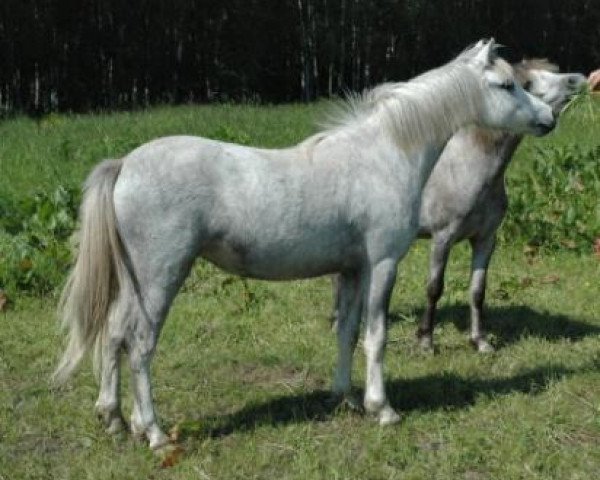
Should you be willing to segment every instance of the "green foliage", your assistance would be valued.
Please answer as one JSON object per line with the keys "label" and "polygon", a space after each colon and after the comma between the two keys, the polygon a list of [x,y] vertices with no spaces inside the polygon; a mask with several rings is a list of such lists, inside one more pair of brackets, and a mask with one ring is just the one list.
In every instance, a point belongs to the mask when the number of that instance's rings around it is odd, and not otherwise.
{"label": "green foliage", "polygon": [[543,247],[554,250],[566,248],[588,253],[594,240],[600,235],[600,205],[597,200],[600,190],[600,144],[593,147],[582,147],[576,144],[564,145],[548,145],[536,148],[527,169],[521,172],[520,176],[512,178],[508,186],[510,206],[508,215],[501,231],[503,240],[509,243],[519,239],[531,245]]}
{"label": "green foliage", "polygon": [[[0,172],[0,288],[37,294],[49,293],[62,283],[70,262],[69,237],[75,227],[76,212],[80,197],[77,189],[65,185],[80,185],[93,166],[103,158],[119,158],[146,141],[165,135],[191,134],[247,145],[266,147],[282,147],[296,143],[314,132],[314,124],[330,106],[325,102],[307,105],[258,106],[233,104],[150,109],[142,112],[122,112],[109,115],[51,116],[39,124],[20,117],[0,124]],[[569,248],[581,253],[588,253],[595,238],[600,235],[600,213],[597,199],[600,192],[600,149],[593,128],[600,111],[599,99],[588,98],[573,104],[561,118],[561,124],[553,134],[541,139],[525,138],[508,172],[509,214],[499,233],[504,244],[532,244],[551,250]],[[247,290],[242,282],[230,283],[223,277],[223,291],[211,293],[236,299],[230,310],[252,309],[256,300],[264,300],[261,290]],[[216,276],[217,269],[210,269],[206,276]],[[205,282],[206,278],[197,277],[198,282]]]}
{"label": "green foliage", "polygon": [[10,291],[17,290],[41,294],[52,292],[61,283],[70,261],[70,251],[68,245],[68,239],[74,229],[79,195],[76,189],[60,186],[50,193],[40,192],[16,202],[0,198],[0,285]]}
{"label": "green foliage", "polygon": [[[105,158],[120,158],[139,145],[159,136],[186,134],[198,135],[239,144],[272,147],[289,145],[309,135],[314,130],[313,123],[325,103],[307,106],[285,105],[277,107],[227,104],[218,106],[165,108],[156,108],[141,112],[124,112],[107,115],[51,115],[38,124],[24,118],[18,118],[0,124],[0,134],[3,140],[0,144],[0,183],[0,288],[13,292],[25,292],[35,294],[48,294],[61,284],[70,263],[70,249],[68,239],[75,227],[76,212],[80,197],[78,189],[64,186],[81,184],[93,165]],[[240,309],[250,308],[255,301],[253,292],[244,290],[239,292]],[[245,286],[235,281],[236,299],[238,286]]]}

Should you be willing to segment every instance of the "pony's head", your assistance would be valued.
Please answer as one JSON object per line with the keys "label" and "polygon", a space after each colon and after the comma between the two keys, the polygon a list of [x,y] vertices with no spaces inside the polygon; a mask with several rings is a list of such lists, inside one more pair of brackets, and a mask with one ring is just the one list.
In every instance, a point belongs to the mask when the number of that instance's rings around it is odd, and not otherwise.
{"label": "pony's head", "polygon": [[557,65],[551,63],[544,59],[525,59],[514,66],[515,74],[517,79],[524,89],[549,105],[552,109],[555,116],[558,116],[565,105],[569,102],[571,98],[582,90],[587,83],[587,79],[584,75],[577,73],[570,73],[560,74]]}
{"label": "pony's head", "polygon": [[461,54],[458,59],[466,62],[469,66],[481,78],[481,94],[480,109],[478,122],[479,126],[504,130],[519,134],[531,134],[539,136],[549,133],[554,127],[556,123],[552,110],[547,104],[524,90],[516,80],[512,67],[506,62],[498,57],[496,50],[498,46],[492,38],[488,41],[481,41]]}

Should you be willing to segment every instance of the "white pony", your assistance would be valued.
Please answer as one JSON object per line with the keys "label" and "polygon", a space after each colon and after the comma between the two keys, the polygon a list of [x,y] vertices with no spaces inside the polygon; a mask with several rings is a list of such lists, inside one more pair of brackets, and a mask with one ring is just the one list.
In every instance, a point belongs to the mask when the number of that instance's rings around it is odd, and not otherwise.
{"label": "white pony", "polygon": [[349,395],[351,387],[351,366],[356,330],[362,315],[366,326],[365,345],[367,372],[364,406],[384,424],[400,419],[387,402],[382,371],[389,297],[395,281],[397,266],[417,234],[421,192],[444,144],[458,128],[471,123],[523,133],[543,134],[555,126],[550,107],[523,91],[515,82],[510,66],[496,57],[494,40],[477,44],[446,65],[405,83],[382,85],[352,103],[350,114],[334,126],[291,148],[276,150],[258,149],[189,136],[168,137],[149,142],[119,160],[106,161],[97,166],[87,180],[81,211],[81,241],[77,259],[62,297],[63,324],[70,329],[68,346],[54,376],[58,382],[66,379],[88,349],[95,347],[95,357],[100,376],[100,391],[96,408],[110,432],[123,428],[119,390],[119,353],[124,349],[129,355],[134,397],[131,425],[132,433],[146,436],[152,449],[169,442],[157,422],[151,393],[150,362],[164,321],[173,300],[196,258],[201,256],[228,271],[255,278],[278,280],[305,278],[334,273],[341,273],[340,327],[338,331],[339,355],[333,388],[336,395]]}
{"label": "white pony", "polygon": [[[506,214],[508,199],[505,187],[505,171],[524,135],[469,126],[459,130],[446,144],[423,190],[419,223],[419,238],[432,238],[427,295],[427,303],[417,333],[418,340],[424,350],[433,352],[433,335],[437,303],[443,293],[445,269],[451,249],[457,242],[469,239],[472,251],[470,296],[471,314],[470,342],[480,352],[490,352],[494,349],[486,339],[483,327],[483,310],[488,266],[495,247],[496,233]],[[577,73],[558,73],[558,67],[542,59],[522,60],[513,66],[516,78],[523,88],[549,105],[557,118],[570,99],[579,92],[586,82],[586,77]],[[339,281],[334,277],[334,304],[333,321],[338,317]]]}

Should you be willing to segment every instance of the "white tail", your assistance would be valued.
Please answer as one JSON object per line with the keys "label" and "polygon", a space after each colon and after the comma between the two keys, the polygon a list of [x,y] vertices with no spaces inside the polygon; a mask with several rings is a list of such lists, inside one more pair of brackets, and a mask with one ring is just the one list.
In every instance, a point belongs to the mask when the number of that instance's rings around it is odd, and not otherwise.
{"label": "white tail", "polygon": [[[63,328],[68,330],[68,345],[58,366],[53,375],[53,380],[60,384],[67,380],[87,352],[94,346],[99,355],[111,305],[122,285],[127,272],[123,259],[121,244],[114,211],[113,194],[114,187],[121,170],[122,160],[105,160],[96,167],[88,177],[85,184],[83,201],[80,210],[80,241],[76,262],[69,276],[61,296],[59,307]],[[96,365],[99,358],[95,355]]]}

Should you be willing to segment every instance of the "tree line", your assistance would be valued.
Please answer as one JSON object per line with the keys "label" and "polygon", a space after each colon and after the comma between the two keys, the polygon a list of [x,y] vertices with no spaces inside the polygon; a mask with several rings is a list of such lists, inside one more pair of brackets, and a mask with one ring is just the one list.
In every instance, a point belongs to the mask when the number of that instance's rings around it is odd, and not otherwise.
{"label": "tree line", "polygon": [[600,66],[600,0],[586,0],[198,0],[0,0],[0,116],[15,113],[41,114],[52,111],[81,111],[135,108],[153,104],[239,100],[265,102],[308,101],[349,91],[359,91],[382,81],[403,80],[445,62],[477,38],[493,36],[508,47],[504,54],[513,61],[524,55],[546,57],[558,63],[563,70],[589,71]]}

